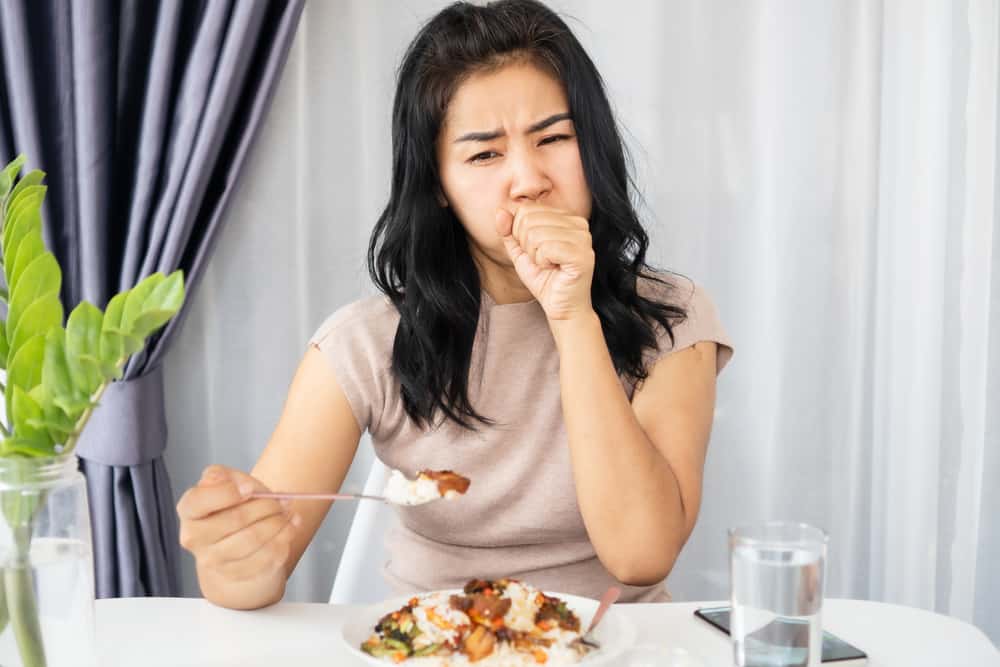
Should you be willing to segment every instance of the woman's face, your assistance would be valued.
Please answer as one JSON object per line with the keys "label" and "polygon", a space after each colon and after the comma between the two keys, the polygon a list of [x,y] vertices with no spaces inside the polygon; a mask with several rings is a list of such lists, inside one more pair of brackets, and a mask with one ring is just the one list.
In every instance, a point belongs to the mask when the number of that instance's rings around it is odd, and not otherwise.
{"label": "woman's face", "polygon": [[504,208],[514,214],[523,202],[536,202],[589,219],[591,211],[591,196],[584,175],[573,122],[569,117],[569,107],[561,82],[535,66],[526,63],[509,65],[491,73],[474,75],[461,84],[449,103],[437,143],[437,156],[443,196],[464,227],[476,252],[504,265],[511,264],[495,226],[497,208]]}

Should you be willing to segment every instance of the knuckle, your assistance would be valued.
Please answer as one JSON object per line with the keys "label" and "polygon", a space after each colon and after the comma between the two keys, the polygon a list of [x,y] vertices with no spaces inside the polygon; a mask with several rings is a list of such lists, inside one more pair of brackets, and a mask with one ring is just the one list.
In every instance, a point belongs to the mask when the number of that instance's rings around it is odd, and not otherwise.
{"label": "knuckle", "polygon": [[240,505],[235,508],[236,519],[241,527],[251,526],[254,522],[255,518],[254,510],[251,503],[246,503]]}
{"label": "knuckle", "polygon": [[222,562],[221,557],[215,553],[206,553],[198,556],[197,560],[200,565],[204,568],[212,570],[215,570],[219,568]]}
{"label": "knuckle", "polygon": [[251,541],[253,546],[258,546],[264,544],[268,541],[268,533],[266,525],[267,522],[261,521],[254,524],[246,529],[247,538]]}

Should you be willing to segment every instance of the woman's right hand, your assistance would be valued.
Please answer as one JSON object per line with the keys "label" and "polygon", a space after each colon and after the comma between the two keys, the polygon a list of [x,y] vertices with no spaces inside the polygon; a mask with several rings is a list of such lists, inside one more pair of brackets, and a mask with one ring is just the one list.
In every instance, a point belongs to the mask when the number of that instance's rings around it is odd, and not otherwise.
{"label": "woman's right hand", "polygon": [[244,581],[273,577],[280,572],[287,578],[286,565],[295,528],[301,523],[301,518],[289,511],[286,502],[267,498],[247,498],[251,493],[270,491],[263,483],[246,473],[219,465],[211,465],[206,468],[199,483],[186,491],[176,505],[180,521],[180,544],[194,555],[200,572],[206,570],[228,581]]}

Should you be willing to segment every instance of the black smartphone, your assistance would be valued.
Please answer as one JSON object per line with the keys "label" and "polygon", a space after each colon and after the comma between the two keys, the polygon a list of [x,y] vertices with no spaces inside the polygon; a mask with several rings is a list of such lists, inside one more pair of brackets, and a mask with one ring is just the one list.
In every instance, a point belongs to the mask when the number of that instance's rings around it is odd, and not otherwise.
{"label": "black smartphone", "polygon": [[[867,665],[867,655],[856,647],[828,632],[823,631],[822,658],[822,664],[832,663],[838,667],[859,667]],[[707,622],[728,635],[730,631],[730,607],[726,606],[696,609],[694,613],[697,617]],[[780,636],[783,640],[788,638],[791,633],[800,635],[802,628],[788,621],[777,620],[762,629],[768,634],[774,635],[772,641]]]}

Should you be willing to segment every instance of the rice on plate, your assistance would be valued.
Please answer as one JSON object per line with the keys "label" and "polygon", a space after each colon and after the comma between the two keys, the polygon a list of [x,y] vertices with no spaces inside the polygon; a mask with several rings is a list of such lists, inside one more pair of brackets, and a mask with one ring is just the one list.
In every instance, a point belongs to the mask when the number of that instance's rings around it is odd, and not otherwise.
{"label": "rice on plate", "polygon": [[374,630],[359,647],[367,654],[382,661],[396,664],[403,663],[428,667],[459,667],[469,665],[480,667],[519,667],[542,664],[549,666],[574,665],[596,650],[596,646],[581,640],[581,620],[563,599],[549,595],[526,583],[510,578],[492,581],[470,580],[461,592],[435,592],[413,597],[405,605],[382,616],[374,626]]}

